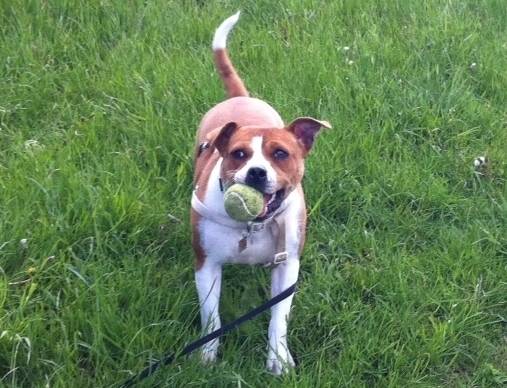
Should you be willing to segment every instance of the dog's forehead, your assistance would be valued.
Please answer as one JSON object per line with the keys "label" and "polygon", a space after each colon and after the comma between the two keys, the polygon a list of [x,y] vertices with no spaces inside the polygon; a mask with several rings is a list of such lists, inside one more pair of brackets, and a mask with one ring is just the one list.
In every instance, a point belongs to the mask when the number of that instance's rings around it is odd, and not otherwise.
{"label": "dog's forehead", "polygon": [[273,144],[283,144],[288,147],[297,147],[297,141],[292,134],[283,128],[267,128],[245,127],[240,127],[233,135],[230,141],[230,146],[241,145],[252,145],[253,142],[258,143],[260,138],[262,141],[262,146],[264,147]]}

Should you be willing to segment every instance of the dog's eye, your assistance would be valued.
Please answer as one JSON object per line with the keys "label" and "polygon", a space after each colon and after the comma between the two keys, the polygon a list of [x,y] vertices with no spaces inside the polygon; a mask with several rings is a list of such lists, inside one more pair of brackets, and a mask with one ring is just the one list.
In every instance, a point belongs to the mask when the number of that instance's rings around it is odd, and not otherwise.
{"label": "dog's eye", "polygon": [[283,160],[287,159],[289,155],[285,150],[281,149],[276,149],[273,153],[273,157],[277,160]]}
{"label": "dog's eye", "polygon": [[246,156],[246,152],[244,150],[240,149],[239,149],[232,152],[231,155],[234,159],[241,160],[245,158]]}

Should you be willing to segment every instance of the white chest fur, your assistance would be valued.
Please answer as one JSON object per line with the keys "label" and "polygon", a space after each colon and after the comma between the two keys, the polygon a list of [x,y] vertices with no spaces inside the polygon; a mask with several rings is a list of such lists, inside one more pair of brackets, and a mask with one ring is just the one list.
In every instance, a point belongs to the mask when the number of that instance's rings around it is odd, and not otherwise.
{"label": "white chest fur", "polygon": [[239,242],[243,239],[245,231],[224,226],[207,219],[201,221],[200,228],[201,241],[208,260],[212,260],[221,263],[263,264],[272,261],[276,247],[276,242],[270,227],[251,233],[247,238],[247,247],[240,252],[239,246]]}

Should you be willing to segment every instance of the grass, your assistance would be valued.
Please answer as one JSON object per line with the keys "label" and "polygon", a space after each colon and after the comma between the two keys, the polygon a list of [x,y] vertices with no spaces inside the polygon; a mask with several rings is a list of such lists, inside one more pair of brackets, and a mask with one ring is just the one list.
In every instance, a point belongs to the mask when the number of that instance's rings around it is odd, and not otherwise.
{"label": "grass", "polygon": [[[268,315],[249,323],[224,339],[220,363],[205,369],[194,355],[160,371],[141,386],[329,387],[339,386],[426,387],[497,387],[507,383],[507,113],[507,9],[503,0],[453,1],[268,1],[58,1],[5,0],[0,2],[0,382],[8,386],[92,387],[113,385],[162,355],[200,336],[188,220],[194,132],[203,114],[225,96],[209,55],[212,32],[222,20],[240,8],[244,14],[230,41],[231,56],[251,92],[273,104],[287,122],[301,114],[329,120],[334,128],[321,136],[307,164],[305,187],[311,218],[297,295],[290,326],[290,344],[301,365],[295,372],[278,379],[264,371]],[[225,323],[267,299],[270,275],[265,269],[231,266],[225,272],[221,315]],[[483,154],[492,161],[484,171],[474,171],[473,160]]]}

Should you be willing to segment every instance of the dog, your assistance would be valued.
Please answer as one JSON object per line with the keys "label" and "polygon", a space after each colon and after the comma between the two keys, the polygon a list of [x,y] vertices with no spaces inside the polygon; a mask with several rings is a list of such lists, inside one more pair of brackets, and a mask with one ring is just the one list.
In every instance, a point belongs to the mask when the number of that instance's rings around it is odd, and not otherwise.
{"label": "dog", "polygon": [[[272,267],[271,296],[276,296],[297,281],[299,269],[299,259],[305,242],[306,214],[305,201],[301,183],[304,172],[304,162],[321,128],[332,128],[328,122],[308,117],[297,118],[286,126],[280,116],[267,102],[251,97],[231,62],[226,49],[227,36],[239,19],[239,12],[223,21],[215,32],[212,44],[215,63],[229,98],[216,105],[204,115],[198,129],[195,156],[194,188],[191,211],[192,243],[196,258],[195,279],[199,300],[202,327],[206,334],[220,328],[219,306],[222,266],[227,263],[260,264]],[[272,307],[268,333],[267,369],[278,376],[295,365],[287,344],[287,324],[292,300],[291,296]],[[260,191],[264,197],[264,211],[251,223],[237,222],[228,216],[224,207],[224,190],[233,183],[243,183]],[[206,344],[202,349],[201,357],[204,362],[212,362],[216,360],[219,343],[217,339]]]}

